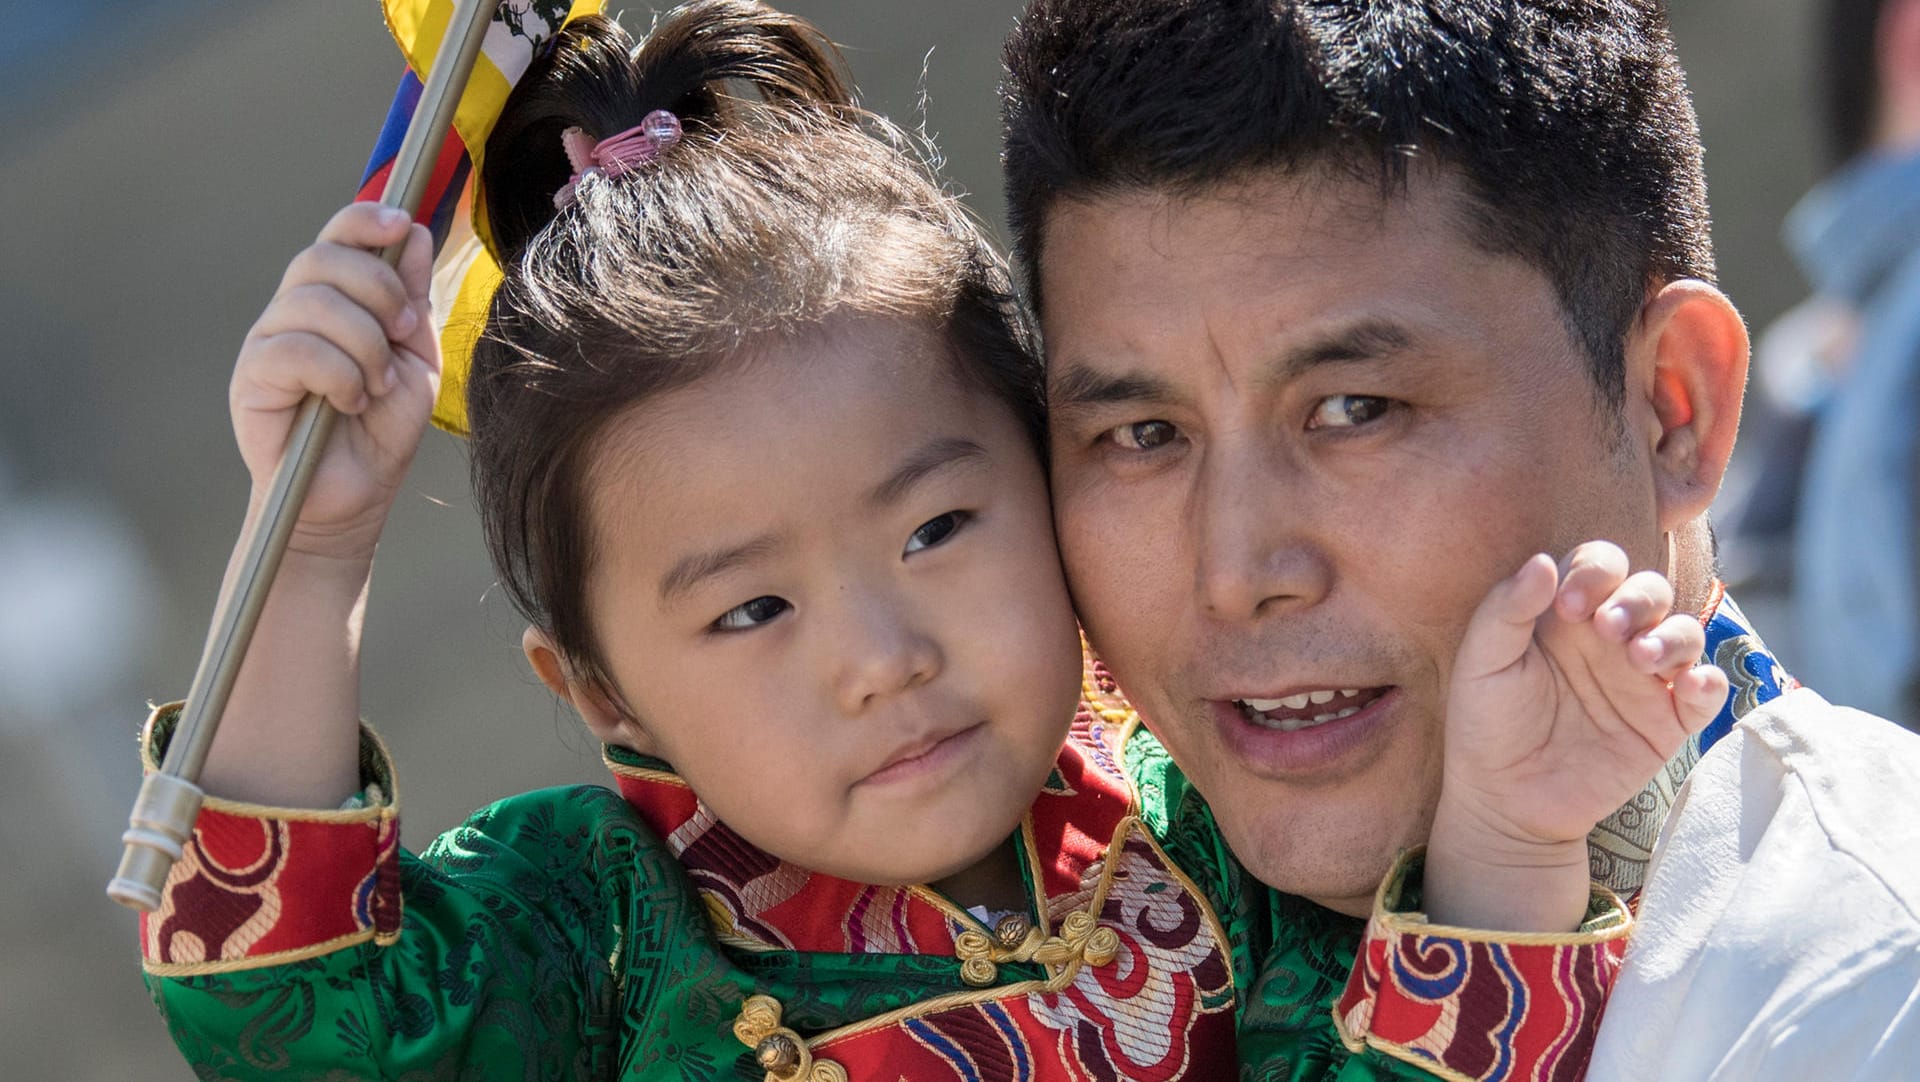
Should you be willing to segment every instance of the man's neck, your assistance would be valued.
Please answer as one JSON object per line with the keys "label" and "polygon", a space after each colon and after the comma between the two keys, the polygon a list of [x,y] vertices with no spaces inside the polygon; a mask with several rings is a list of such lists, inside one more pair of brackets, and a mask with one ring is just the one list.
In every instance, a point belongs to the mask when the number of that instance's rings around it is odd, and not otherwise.
{"label": "man's neck", "polygon": [[1716,561],[1707,520],[1704,516],[1678,527],[1670,536],[1668,566],[1663,569],[1674,589],[1675,599],[1674,611],[1697,614],[1703,611],[1711,597],[1716,574]]}

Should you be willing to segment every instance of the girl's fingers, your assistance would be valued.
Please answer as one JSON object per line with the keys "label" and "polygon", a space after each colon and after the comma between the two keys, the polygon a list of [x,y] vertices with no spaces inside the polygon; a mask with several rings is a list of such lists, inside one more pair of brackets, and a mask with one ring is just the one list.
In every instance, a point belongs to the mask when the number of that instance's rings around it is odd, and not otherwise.
{"label": "girl's fingers", "polygon": [[388,338],[403,340],[417,328],[419,318],[400,275],[375,255],[363,249],[322,242],[311,246],[297,254],[283,277],[280,296],[302,287],[325,286],[336,290],[369,312],[385,329]]}
{"label": "girl's fingers", "polygon": [[1644,571],[1629,576],[1598,607],[1593,616],[1595,626],[1604,638],[1616,642],[1626,642],[1631,638],[1645,633],[1666,618],[1671,611],[1674,599],[1671,584],[1658,572]]}
{"label": "girl's fingers", "polygon": [[318,233],[317,242],[361,249],[375,253],[407,236],[411,220],[404,211],[370,202],[351,203],[334,214]]}
{"label": "girl's fingers", "polygon": [[1563,561],[1560,585],[1555,604],[1556,615],[1568,623],[1578,623],[1589,619],[1604,599],[1614,592],[1629,574],[1630,566],[1624,551],[1610,542],[1594,541],[1577,546]]}
{"label": "girl's fingers", "polygon": [[415,225],[411,230],[398,267],[398,277],[402,284],[415,318],[410,321],[411,331],[396,338],[432,369],[438,370],[440,359],[440,346],[428,293],[433,271],[433,248],[431,235],[425,226]]}
{"label": "girl's fingers", "polygon": [[1531,558],[1513,575],[1495,585],[1474,613],[1462,641],[1456,666],[1458,672],[1471,676],[1485,676],[1505,669],[1523,656],[1533,640],[1536,620],[1550,608],[1555,597],[1556,569],[1550,557],[1540,554]]}
{"label": "girl's fingers", "polygon": [[1678,720],[1689,735],[1700,731],[1715,718],[1726,701],[1729,689],[1728,677],[1719,667],[1709,664],[1700,664],[1679,674],[1672,682],[1673,696]]}
{"label": "girl's fingers", "polygon": [[403,292],[407,298],[419,303],[427,302],[434,255],[431,234],[425,225],[415,224],[409,228],[401,258],[397,266],[396,280],[404,283]]}
{"label": "girl's fingers", "polygon": [[1638,671],[1656,676],[1663,681],[1671,681],[1698,662],[1705,645],[1704,630],[1698,620],[1686,615],[1675,615],[1669,617],[1651,630],[1632,639],[1627,645],[1628,659]]}
{"label": "girl's fingers", "polygon": [[[236,371],[233,399],[237,409],[280,409],[308,394],[321,394],[337,410],[346,414],[360,414],[371,404],[361,367],[329,339],[305,330],[292,330],[267,337],[258,343],[261,355],[257,362]],[[257,387],[277,392],[264,398],[254,396]]]}
{"label": "girl's fingers", "polygon": [[371,312],[331,285],[309,283],[287,290],[274,300],[254,328],[253,335],[263,339],[294,331],[315,335],[329,341],[360,368],[369,394],[377,397],[391,388],[393,351],[387,331]]}

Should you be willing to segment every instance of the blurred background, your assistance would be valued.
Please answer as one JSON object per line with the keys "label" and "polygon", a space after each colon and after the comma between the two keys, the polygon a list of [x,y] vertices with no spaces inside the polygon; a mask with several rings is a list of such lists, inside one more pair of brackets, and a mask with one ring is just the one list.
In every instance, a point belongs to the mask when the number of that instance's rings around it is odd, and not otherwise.
{"label": "blurred background", "polygon": [[[103,896],[138,775],[133,738],[147,702],[184,695],[244,503],[246,480],[229,435],[224,392],[234,351],[291,256],[353,191],[401,67],[372,0],[96,0],[88,5],[0,0],[0,341],[0,883],[0,1076],[54,1079],[188,1079],[140,984],[133,917]],[[405,777],[405,841],[416,847],[489,799],[529,787],[603,778],[595,747],[533,680],[520,657],[517,621],[490,582],[457,440],[431,432],[382,546],[368,625],[364,713],[389,739]],[[1779,241],[1781,218],[1824,168],[1810,54],[1818,37],[1812,0],[1683,0],[1672,14],[1704,129],[1723,286],[1757,330],[1802,298],[1808,288]],[[843,44],[868,103],[902,121],[923,119],[948,156],[948,175],[998,227],[996,86],[999,42],[1018,9],[1013,0],[789,0]],[[1761,546],[1739,552],[1741,573],[1777,590],[1783,554]],[[1786,637],[1770,602],[1749,601],[1771,638]],[[1770,439],[1763,421],[1744,433],[1743,459]],[[628,27],[644,28],[649,9],[627,7]]]}

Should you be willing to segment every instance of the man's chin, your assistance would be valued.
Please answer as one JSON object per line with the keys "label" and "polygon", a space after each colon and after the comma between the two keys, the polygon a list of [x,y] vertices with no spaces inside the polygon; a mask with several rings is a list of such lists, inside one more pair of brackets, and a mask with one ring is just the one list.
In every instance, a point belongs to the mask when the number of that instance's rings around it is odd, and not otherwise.
{"label": "man's chin", "polygon": [[[1245,868],[1267,886],[1351,916],[1369,916],[1376,892],[1399,852],[1424,840],[1430,826],[1429,800],[1410,808],[1401,803],[1418,785],[1405,786],[1395,799],[1326,799],[1274,791],[1282,786],[1246,784],[1243,778],[1232,796],[1210,804],[1225,841]],[[1382,815],[1381,808],[1390,804],[1401,804],[1396,814]]]}
{"label": "man's chin", "polygon": [[1339,855],[1323,854],[1324,860],[1301,859],[1305,854],[1295,847],[1267,844],[1275,836],[1265,827],[1256,827],[1252,840],[1242,842],[1225,822],[1221,828],[1231,849],[1250,873],[1270,888],[1306,899],[1331,910],[1363,918],[1371,913],[1374,897],[1392,862],[1394,849],[1383,857],[1356,838],[1353,848]]}

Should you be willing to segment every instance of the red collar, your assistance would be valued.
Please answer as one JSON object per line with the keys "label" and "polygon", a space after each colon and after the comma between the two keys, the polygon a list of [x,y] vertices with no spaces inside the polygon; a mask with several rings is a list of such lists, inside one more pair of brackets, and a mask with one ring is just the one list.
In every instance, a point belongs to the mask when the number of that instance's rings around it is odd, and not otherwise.
{"label": "red collar", "polygon": [[[701,892],[722,942],[735,948],[835,953],[952,955],[960,932],[985,930],[977,919],[925,886],[878,886],[853,882],[784,863],[752,845],[714,817],[683,780],[660,764],[625,749],[607,747],[604,757],[622,794],[666,843]],[[1040,897],[1031,899],[1053,933],[1066,915],[1089,905],[1100,865],[1121,826],[1138,808],[1120,764],[1121,743],[1134,718],[1097,662],[1089,661],[1083,684],[1084,697],[1052,774],[1021,825],[1022,848]]]}

